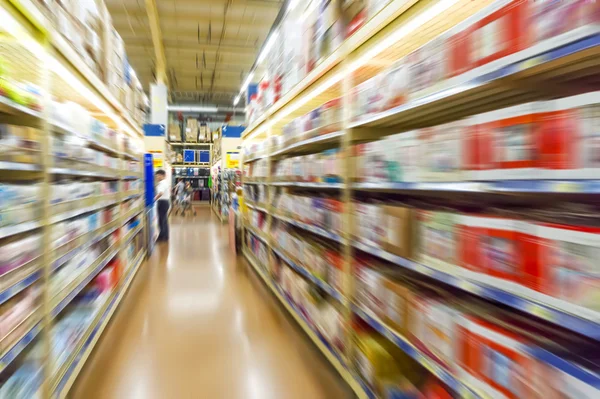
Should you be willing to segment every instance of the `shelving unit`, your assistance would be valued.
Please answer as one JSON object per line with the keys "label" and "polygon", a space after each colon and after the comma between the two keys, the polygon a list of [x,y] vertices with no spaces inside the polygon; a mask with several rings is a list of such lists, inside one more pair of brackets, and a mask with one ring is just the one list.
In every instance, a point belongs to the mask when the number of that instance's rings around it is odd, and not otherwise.
{"label": "shelving unit", "polygon": [[[0,162],[3,189],[3,202],[11,195],[35,189],[35,193],[23,196],[32,201],[17,204],[3,203],[3,224],[0,230],[0,246],[15,259],[3,260],[3,271],[0,275],[0,304],[32,308],[13,327],[5,318],[3,328],[11,327],[0,339],[0,370],[3,380],[0,396],[15,397],[15,386],[8,388],[14,375],[26,376],[29,385],[20,387],[21,392],[36,392],[39,398],[65,398],[94,346],[126,292],[146,256],[142,238],[145,228],[144,217],[138,216],[145,210],[141,192],[143,134],[134,119],[56,30],[37,5],[27,0],[1,1],[0,5],[0,58],[7,64],[7,72],[0,79],[8,78],[34,85],[40,94],[33,97],[40,103],[32,108],[16,103],[7,97],[0,96],[0,123],[12,126],[20,143],[27,139],[29,147],[14,147],[14,159],[8,159],[5,151]],[[64,345],[64,335],[71,332],[65,324],[79,322],[77,333],[69,336],[72,342]],[[87,122],[56,120],[65,116],[85,116]],[[98,282],[97,276],[109,281],[101,290],[91,292]],[[58,112],[63,107],[69,106],[72,112]],[[5,247],[18,243],[18,249]],[[33,239],[33,244],[19,244]],[[78,154],[65,156],[63,152]]]}
{"label": "shelving unit", "polygon": [[[546,179],[479,181],[460,179],[453,181],[361,182],[356,180],[349,155],[352,145],[375,141],[391,135],[442,124],[485,112],[533,101],[564,97],[561,91],[579,78],[596,75],[600,62],[600,34],[594,26],[557,36],[424,90],[399,106],[356,118],[352,117],[352,89],[374,77],[395,62],[456,26],[467,26],[483,14],[510,2],[505,0],[477,2],[458,0],[445,2],[427,1],[392,1],[328,57],[244,131],[244,148],[255,148],[260,141],[264,144],[258,152],[246,151],[243,161],[245,189],[263,187],[268,193],[266,202],[246,201],[247,211],[243,220],[245,229],[243,254],[256,272],[320,349],[323,343],[307,325],[303,311],[297,308],[278,283],[279,273],[274,268],[280,261],[313,287],[318,287],[342,307],[347,331],[359,319],[422,366],[459,397],[472,398],[501,397],[492,395],[477,381],[444,362],[434,354],[432,349],[399,332],[357,301],[355,288],[357,271],[353,259],[355,255],[368,256],[379,260],[395,271],[406,271],[412,279],[476,301],[483,300],[491,307],[540,322],[542,326],[600,342],[600,314],[529,289],[496,283],[450,267],[401,257],[374,245],[368,245],[353,237],[354,221],[350,206],[356,198],[381,200],[388,196],[396,201],[406,198],[440,198],[457,201],[491,200],[495,204],[505,201],[524,203],[542,195],[577,201],[583,197],[589,202],[600,190],[600,179]],[[284,251],[270,232],[282,224],[293,226],[301,237],[307,236],[338,249],[343,259],[343,289],[338,291]],[[335,197],[343,203],[341,232],[334,232],[284,215],[272,202],[278,192],[297,193],[319,198]],[[275,165],[288,157],[313,154],[334,148],[346,155],[339,181],[291,181],[275,175]],[[280,144],[284,125],[337,97],[342,97],[343,120],[339,127],[325,126],[302,133],[307,137],[286,145]],[[522,349],[532,358],[562,373],[593,392],[600,394],[600,372],[532,344]],[[352,387],[359,397],[375,396],[366,386],[345,375],[350,365],[339,368],[339,359],[352,353],[353,339],[349,336],[344,354],[327,358]],[[266,246],[268,260],[260,262],[248,245],[255,237]],[[259,167],[267,169],[267,174],[253,173]],[[259,229],[251,220],[264,220]],[[572,39],[578,33],[581,39]]]}

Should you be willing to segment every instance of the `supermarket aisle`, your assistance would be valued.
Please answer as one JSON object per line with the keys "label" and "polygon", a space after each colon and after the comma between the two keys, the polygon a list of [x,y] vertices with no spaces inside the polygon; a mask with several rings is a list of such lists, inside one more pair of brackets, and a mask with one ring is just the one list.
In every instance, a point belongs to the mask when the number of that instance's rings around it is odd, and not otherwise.
{"label": "supermarket aisle", "polygon": [[129,399],[178,398],[258,398],[262,399],[301,398],[344,398],[352,395],[335,371],[289,317],[249,268],[229,252],[227,227],[219,224],[209,208],[199,208],[197,218],[184,220],[178,218],[172,219],[170,245],[158,249],[150,260],[143,266],[114,321],[108,328],[71,392],[73,398],[125,398]]}

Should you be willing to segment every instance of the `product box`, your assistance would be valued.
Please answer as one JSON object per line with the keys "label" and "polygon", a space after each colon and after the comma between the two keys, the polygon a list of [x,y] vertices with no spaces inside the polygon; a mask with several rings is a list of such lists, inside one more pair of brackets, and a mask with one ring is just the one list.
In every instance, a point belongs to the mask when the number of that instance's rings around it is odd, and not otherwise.
{"label": "product box", "polygon": [[548,107],[551,112],[544,115],[544,121],[541,126],[540,151],[540,163],[544,170],[546,177],[552,179],[596,179],[600,174],[600,92],[591,92],[580,95],[559,99],[548,103]]}
{"label": "product box", "polygon": [[[553,224],[545,224],[539,223],[534,226],[538,256],[535,263],[530,263],[530,267],[525,270],[526,274],[524,284],[530,288],[564,302],[557,304],[562,308],[569,307],[565,302],[574,306],[570,306],[572,313],[584,315],[597,319],[600,314],[600,267],[598,260],[600,253],[600,228]],[[553,302],[546,298],[545,302]]]}
{"label": "product box", "polygon": [[461,181],[463,178],[462,172],[463,144],[463,139],[467,133],[466,121],[458,121],[443,125],[422,129],[418,131],[419,151],[419,177],[421,181]]}
{"label": "product box", "polygon": [[523,398],[538,398],[539,389],[534,385],[536,381],[531,375],[535,365],[534,361],[526,352],[527,344],[522,338],[513,333],[496,326],[473,317],[463,316],[458,319],[458,332],[457,357],[456,362],[461,369],[460,375],[465,383],[475,386],[491,397],[498,398],[518,399]]}
{"label": "product box", "polygon": [[457,243],[459,230],[457,224],[457,215],[452,213],[420,210],[417,213],[419,235],[419,239],[415,256],[424,263],[447,269],[454,269],[458,259]]}
{"label": "product box", "polygon": [[476,145],[479,172],[475,176],[477,180],[503,180],[526,179],[541,179],[539,155],[541,125],[547,120],[548,102],[534,102],[506,108],[478,115],[472,118],[469,122],[476,125],[478,141]]}
{"label": "product box", "polygon": [[326,103],[321,107],[321,116],[320,125],[321,128],[320,133],[323,134],[332,133],[339,130],[342,119],[342,111],[341,98],[337,98]]}
{"label": "product box", "polygon": [[574,0],[572,1],[542,1],[528,2],[528,21],[527,26],[529,29],[530,46],[546,41],[550,42],[556,47],[599,32],[600,10],[600,5],[597,1],[581,0]]}
{"label": "product box", "polygon": [[[528,1],[522,0],[514,0],[505,5],[493,10],[466,29],[470,46],[471,52],[470,56],[474,67],[479,67],[500,59],[522,50],[528,46],[528,21],[527,17]],[[499,2],[501,5],[506,3]]]}
{"label": "product box", "polygon": [[354,224],[355,228],[354,237],[365,244],[376,247],[381,247],[385,236],[384,225],[385,227],[383,209],[378,205],[355,202],[353,209],[355,220]]}
{"label": "product box", "polygon": [[384,72],[382,87],[385,87],[384,97],[382,101],[382,105],[381,109],[382,111],[397,107],[407,102],[409,81],[408,71],[408,67],[403,59],[398,61],[390,68]]}
{"label": "product box", "polygon": [[387,298],[384,304],[384,321],[396,331],[403,335],[408,335],[409,310],[409,306],[412,300],[413,292],[407,285],[390,278],[385,278],[383,285],[386,291],[385,296]]}
{"label": "product box", "polygon": [[325,254],[325,259],[329,267],[328,276],[327,280],[331,287],[341,293],[345,292],[344,287],[344,281],[343,260],[341,255],[337,250],[328,249]]}
{"label": "product box", "polygon": [[383,286],[384,279],[384,275],[364,259],[355,259],[355,268],[356,300],[362,307],[378,317],[384,317],[386,310],[385,308],[387,300],[385,293],[386,292]]}
{"label": "product box", "polygon": [[391,205],[386,205],[381,208],[383,208],[383,220],[385,224],[385,235],[382,246],[386,251],[405,258],[412,258],[416,239],[416,221],[414,209]]}
{"label": "product box", "polygon": [[406,56],[405,61],[407,70],[408,88],[410,98],[419,98],[440,90],[443,82],[448,78],[449,72],[447,54],[446,39],[442,36],[434,39],[418,49]]}

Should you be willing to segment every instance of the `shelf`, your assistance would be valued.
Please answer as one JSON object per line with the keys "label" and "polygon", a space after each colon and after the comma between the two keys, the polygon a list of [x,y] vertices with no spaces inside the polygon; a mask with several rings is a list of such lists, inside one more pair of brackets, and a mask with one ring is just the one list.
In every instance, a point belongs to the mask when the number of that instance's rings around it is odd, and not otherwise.
{"label": "shelf", "polygon": [[[9,349],[5,352],[4,352],[0,358],[0,373],[2,373],[17,357],[23,350],[29,346],[42,330],[42,323],[38,321]],[[28,318],[34,317],[31,314]]]}
{"label": "shelf", "polygon": [[107,174],[99,172],[88,171],[75,169],[65,168],[50,168],[49,173],[56,175],[66,175],[73,176],[90,177],[103,178],[109,180],[118,180],[121,178],[117,175]]}
{"label": "shelf", "polygon": [[343,189],[346,185],[343,183],[330,183],[322,182],[324,183],[317,182],[313,183],[305,182],[273,182],[269,184],[273,186],[296,187],[304,188],[321,189]]}
{"label": "shelf", "polygon": [[208,168],[210,165],[211,164],[207,162],[205,163],[193,163],[175,164],[171,165],[173,169],[174,168]]}
{"label": "shelf", "polygon": [[27,276],[21,280],[0,292],[0,304],[2,304],[25,289],[33,284],[37,281],[42,277],[42,270],[38,269]]}
{"label": "shelf", "polygon": [[31,222],[26,222],[14,225],[10,225],[6,226],[0,228],[0,239],[1,239],[26,232],[34,230],[42,227],[41,221],[29,221]]}
{"label": "shelf", "polygon": [[[116,125],[120,126],[132,136],[143,138],[143,133],[141,127],[137,126],[131,118],[129,113],[110,91],[107,87],[85,62],[82,58],[54,27],[52,22],[39,8],[32,0],[9,0],[35,27],[40,30],[60,56],[55,58],[51,57],[52,72],[71,85],[71,77],[77,83],[73,90],[81,88],[89,92],[95,98],[87,98],[82,94],[85,99],[102,111],[107,113]],[[64,76],[64,70],[74,75],[68,77]]]}
{"label": "shelf", "polygon": [[376,396],[358,376],[354,375],[344,363],[342,359],[332,350],[328,343],[317,334],[309,325],[294,307],[284,296],[271,280],[260,268],[254,257],[244,250],[243,254],[248,262],[279,301],[305,332],[321,352],[334,367],[352,389],[359,399],[363,399],[367,398],[374,399]]}
{"label": "shelf", "polygon": [[600,180],[505,180],[507,181],[483,182],[475,182],[471,181],[457,182],[423,182],[417,183],[409,182],[387,183],[389,182],[375,183],[354,183],[351,188],[358,191],[380,191],[384,192],[403,191],[436,191],[459,192],[484,193],[544,193],[577,194],[596,194],[600,193]]}
{"label": "shelf", "polygon": [[[86,240],[82,245],[79,245],[75,248],[69,251],[52,262],[51,271],[54,271],[65,263],[74,258],[75,256],[89,248],[114,232],[119,229],[119,225],[114,221],[106,225],[115,224],[115,226],[110,228],[94,237],[90,241]],[[94,233],[98,230],[89,232],[81,236],[85,238],[92,233]],[[103,228],[101,227],[99,230]]]}
{"label": "shelf", "polygon": [[27,120],[42,120],[43,116],[42,112],[37,111],[24,106],[18,104],[14,102],[8,98],[0,95],[0,113],[4,113],[13,115],[21,117]]}
{"label": "shelf", "polygon": [[126,277],[120,283],[112,297],[108,299],[105,306],[103,306],[95,319],[88,328],[80,340],[81,345],[75,350],[76,355],[68,362],[64,366],[58,373],[59,377],[53,387],[54,397],[65,398],[78,375],[112,317],[124,296],[127,292],[144,259],[145,253],[143,250],[136,258],[134,265],[129,269]]}
{"label": "shelf", "polygon": [[350,55],[356,52],[363,44],[367,45],[372,41],[379,41],[378,33],[385,30],[386,26],[410,8],[418,0],[408,0],[406,1],[391,1],[376,14],[371,17],[368,21],[320,63],[288,92],[284,95],[245,130],[242,137],[244,140],[248,137],[255,131],[263,127],[265,122],[272,116],[278,113],[298,99],[313,87],[315,83],[320,82],[327,78],[335,79],[337,74],[342,73],[336,67],[343,62],[351,59]]}
{"label": "shelf", "polygon": [[458,394],[460,398],[477,398],[486,399],[484,395],[477,393],[454,375],[430,358],[430,356],[419,349],[406,338],[389,327],[377,317],[353,304],[352,309],[354,313],[368,324],[374,329],[393,343],[405,353],[428,370],[432,374]]}
{"label": "shelf", "polygon": [[[65,212],[55,216],[50,219],[50,223],[53,224],[82,215],[91,212],[113,205],[117,204],[121,201],[115,200],[111,200],[109,201],[101,201],[97,204],[83,208]],[[62,203],[58,203],[54,205],[59,205]],[[80,200],[84,200],[87,198],[83,198]]]}
{"label": "shelf", "polygon": [[272,214],[273,217],[284,222],[300,228],[308,231],[315,234],[343,244],[343,237],[337,234],[328,231],[322,228],[314,226],[301,222],[295,220],[287,217],[281,216],[274,214]]}
{"label": "shelf", "polygon": [[[492,286],[470,280],[461,276],[456,275],[392,254],[381,249],[357,242],[353,242],[354,247],[364,252],[400,266],[482,298],[494,301],[532,315],[567,329],[600,341],[600,314],[593,319],[586,319],[564,309],[536,300]],[[549,298],[555,303],[557,299]],[[541,293],[536,296],[542,297]],[[565,302],[565,306],[570,305]]]}
{"label": "shelf", "polygon": [[252,234],[266,245],[269,246],[269,239],[263,235],[264,234],[258,232],[255,227],[251,226],[246,226],[247,230],[251,232]]}
{"label": "shelf", "polygon": [[[364,118],[350,124],[350,128],[365,127],[387,127],[394,126],[398,132],[426,126],[438,125],[444,122],[516,104],[543,98],[547,96],[540,81],[536,82],[535,77],[543,79],[548,71],[552,71],[552,79],[556,80],[573,74],[573,64],[579,63],[585,65],[584,61],[597,56],[600,51],[600,35],[596,34],[590,37],[584,37],[572,43],[567,42],[576,32],[568,32],[507,57],[494,64],[495,69],[491,70],[489,65],[449,80],[445,83],[446,88],[421,98],[412,100],[405,104]],[[523,89],[530,91],[525,95]]]}
{"label": "shelf", "polygon": [[[339,145],[341,138],[344,134],[344,131],[338,131],[321,135],[292,144],[284,148],[271,153],[271,156],[290,155],[307,153],[313,151],[321,151],[329,148],[333,148]],[[311,132],[306,132],[307,134]]]}
{"label": "shelf", "polygon": [[128,245],[133,238],[143,229],[143,225],[140,223],[139,225],[132,230],[127,233],[123,238],[124,245]]}
{"label": "shelf", "polygon": [[303,267],[297,264],[288,257],[282,250],[278,249],[272,248],[273,252],[276,254],[286,263],[293,269],[313,283],[339,302],[343,304],[345,301],[344,296],[338,291],[332,287],[327,283],[315,276],[310,272]]}
{"label": "shelf", "polygon": [[144,208],[143,207],[139,207],[136,209],[131,209],[125,213],[126,214],[122,217],[123,223],[124,224],[131,219],[136,216],[140,213],[143,212]]}
{"label": "shelf", "polygon": [[[108,249],[96,260],[97,265],[92,264],[87,267],[75,281],[69,284],[55,296],[61,299],[51,300],[51,317],[56,317],[76,296],[102,269],[118,254],[119,249],[117,248],[110,251]],[[115,243],[112,247],[116,247]]]}
{"label": "shelf", "polygon": [[242,162],[245,163],[249,163],[263,159],[267,157],[266,155],[260,155],[258,156],[253,156],[250,158],[246,160],[246,159]]}
{"label": "shelf", "polygon": [[[126,175],[121,178],[124,180],[137,180],[142,178],[141,175]],[[129,173],[131,172],[126,172]]]}
{"label": "shelf", "polygon": [[34,164],[24,163],[12,162],[0,161],[0,170],[7,171],[21,171],[36,172],[40,172],[42,169],[40,165]]}
{"label": "shelf", "polygon": [[266,185],[269,184],[265,181],[248,181],[244,180],[243,183],[245,185]]}
{"label": "shelf", "polygon": [[246,205],[248,208],[263,212],[268,213],[268,210],[261,205],[249,202],[246,202]]}

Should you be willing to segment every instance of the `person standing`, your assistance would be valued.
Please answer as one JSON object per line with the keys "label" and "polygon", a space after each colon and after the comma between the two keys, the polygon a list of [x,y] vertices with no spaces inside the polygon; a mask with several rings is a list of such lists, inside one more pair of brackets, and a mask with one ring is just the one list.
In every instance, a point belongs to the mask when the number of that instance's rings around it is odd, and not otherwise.
{"label": "person standing", "polygon": [[170,205],[170,193],[169,184],[166,178],[166,174],[164,170],[158,170],[155,174],[157,182],[155,201],[157,201],[158,218],[159,226],[159,231],[158,241],[168,241],[169,237],[168,212]]}

